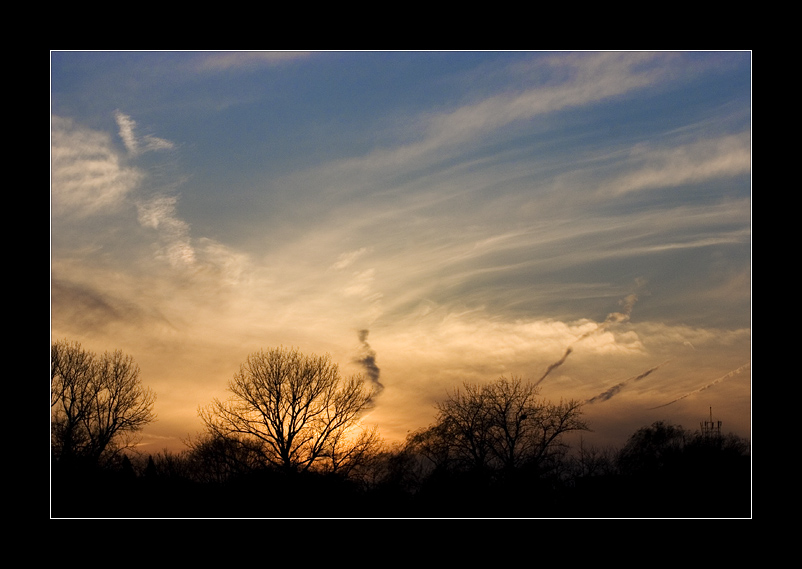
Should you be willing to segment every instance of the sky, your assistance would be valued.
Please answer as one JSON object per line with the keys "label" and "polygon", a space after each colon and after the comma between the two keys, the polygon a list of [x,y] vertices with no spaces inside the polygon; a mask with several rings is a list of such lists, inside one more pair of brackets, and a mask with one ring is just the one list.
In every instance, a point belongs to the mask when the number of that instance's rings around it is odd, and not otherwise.
{"label": "sky", "polygon": [[695,429],[712,415],[726,431],[751,439],[751,52],[742,51],[686,52],[396,51],[52,52],[51,57],[50,341],[74,340],[90,351],[122,350],[139,364],[142,383],[155,392],[157,420],[142,431],[141,450],[178,452],[203,429],[197,409],[226,394],[227,384],[250,353],[279,346],[330,356],[345,376],[361,374],[381,391],[365,418],[390,444],[435,421],[435,404],[461,385],[515,377],[536,383],[543,399],[584,401],[584,416],[593,431],[581,435],[582,444],[620,446],[639,428],[661,420]]}

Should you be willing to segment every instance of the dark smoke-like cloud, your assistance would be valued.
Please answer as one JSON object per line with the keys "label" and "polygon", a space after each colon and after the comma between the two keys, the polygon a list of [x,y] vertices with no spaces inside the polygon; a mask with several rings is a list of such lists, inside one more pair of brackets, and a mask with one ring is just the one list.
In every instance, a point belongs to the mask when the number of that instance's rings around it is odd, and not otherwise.
{"label": "dark smoke-like cloud", "polygon": [[591,404],[600,401],[606,401],[608,400],[620,392],[623,388],[625,386],[631,382],[636,382],[646,377],[667,363],[666,361],[636,376],[627,379],[619,383],[600,394],[592,398],[585,401],[585,403]]}
{"label": "dark smoke-like cloud", "polygon": [[655,407],[649,408],[650,410],[668,406],[689,396],[707,389],[723,381],[741,373],[744,370],[751,365],[747,363],[734,370],[733,370],[704,386],[679,397],[667,403]]}
{"label": "dark smoke-like cloud", "polygon": [[561,359],[554,363],[549,366],[546,371],[541,377],[535,384],[536,387],[539,384],[556,368],[563,364],[566,360],[568,356],[572,353],[573,349],[569,346],[566,350],[564,354]]}
{"label": "dark smoke-like cloud", "polygon": [[385,388],[379,380],[380,376],[380,369],[376,363],[376,353],[367,341],[369,330],[364,329],[358,331],[358,336],[359,340],[362,344],[359,356],[354,361],[362,366],[368,378],[372,382],[377,394]]}
{"label": "dark smoke-like cloud", "polygon": [[540,384],[553,370],[562,365],[573,351],[572,346],[584,339],[594,334],[604,331],[613,324],[624,322],[629,320],[632,309],[638,297],[633,293],[621,300],[620,303],[623,307],[623,311],[610,313],[604,321],[591,330],[583,334],[575,340],[569,345],[561,359],[549,366],[545,372],[535,384],[536,385]]}

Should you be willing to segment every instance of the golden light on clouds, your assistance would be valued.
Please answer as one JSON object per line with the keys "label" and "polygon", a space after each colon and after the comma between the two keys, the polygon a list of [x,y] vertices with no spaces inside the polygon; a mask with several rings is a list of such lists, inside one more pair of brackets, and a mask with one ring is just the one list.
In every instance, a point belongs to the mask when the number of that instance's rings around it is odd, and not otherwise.
{"label": "golden light on clouds", "polygon": [[[666,417],[691,427],[714,406],[730,428],[748,436],[751,429],[751,368],[727,376],[751,361],[751,142],[748,64],[735,54],[612,53],[363,54],[112,54],[113,68],[101,57],[64,53],[53,59],[56,74],[70,61],[74,81],[54,81],[51,123],[51,338],[77,340],[91,350],[122,349],[140,364],[143,382],[156,392],[158,421],[144,430],[144,448],[178,450],[200,427],[196,409],[218,396],[249,353],[283,344],[308,353],[329,353],[346,373],[371,373],[384,386],[367,418],[390,441],[431,422],[436,401],[463,382],[487,382],[513,375],[537,382],[544,397],[587,400],[608,393],[585,410],[599,442],[618,442],[643,425]],[[139,81],[111,83],[102,72],[124,69]],[[669,94],[687,92],[688,104],[679,110]],[[106,101],[98,82],[117,95]],[[715,104],[694,96],[706,89]],[[400,60],[421,73],[406,74]]]}

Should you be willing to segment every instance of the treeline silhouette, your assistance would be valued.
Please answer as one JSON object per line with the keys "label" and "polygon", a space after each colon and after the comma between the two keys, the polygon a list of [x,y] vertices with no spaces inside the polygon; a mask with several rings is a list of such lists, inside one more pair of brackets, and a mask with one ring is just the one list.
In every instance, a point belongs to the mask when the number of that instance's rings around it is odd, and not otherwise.
{"label": "treeline silhouette", "polygon": [[[97,356],[66,340],[53,345],[51,371],[51,518],[480,518],[751,517],[751,466],[749,441],[720,431],[693,431],[662,421],[640,428],[619,448],[568,444],[566,434],[591,430],[582,417],[582,404],[572,400],[555,403],[541,398],[537,386],[515,377],[479,385],[463,384],[438,403],[433,424],[410,433],[403,442],[388,446],[374,429],[363,429],[358,419],[374,402],[376,393],[358,377],[343,379],[330,359],[281,348],[253,353],[228,385],[232,398],[214,402],[200,411],[206,428],[180,452],[138,453],[131,436],[152,418],[153,394],[139,386],[137,367],[119,352]],[[126,405],[119,405],[120,393],[128,394]]]}
{"label": "treeline silhouette", "polygon": [[167,451],[145,456],[124,455],[104,465],[64,468],[57,462],[52,462],[51,517],[240,518],[436,517],[441,518],[614,518],[618,517],[751,518],[751,465],[747,441],[732,434],[711,438],[661,421],[638,430],[622,448],[563,448],[539,464],[522,464],[509,471],[471,468],[454,463],[435,466],[406,443],[377,453],[349,472],[291,472],[274,467],[241,463],[224,442],[176,453]]}

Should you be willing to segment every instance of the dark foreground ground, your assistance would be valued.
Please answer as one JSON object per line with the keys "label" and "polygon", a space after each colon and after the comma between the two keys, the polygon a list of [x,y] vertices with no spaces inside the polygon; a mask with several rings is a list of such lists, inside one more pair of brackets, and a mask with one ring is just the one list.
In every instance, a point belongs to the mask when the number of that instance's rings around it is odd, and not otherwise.
{"label": "dark foreground ground", "polygon": [[281,475],[269,472],[256,473],[220,484],[193,482],[189,480],[106,472],[58,474],[51,477],[51,518],[751,518],[751,470],[746,462],[739,469],[713,475],[703,472],[692,474],[662,473],[658,475],[636,477],[619,475],[585,477],[564,484],[522,477],[502,483],[492,483],[466,475],[433,477],[412,492],[387,484],[367,488],[337,477],[314,475]]}

